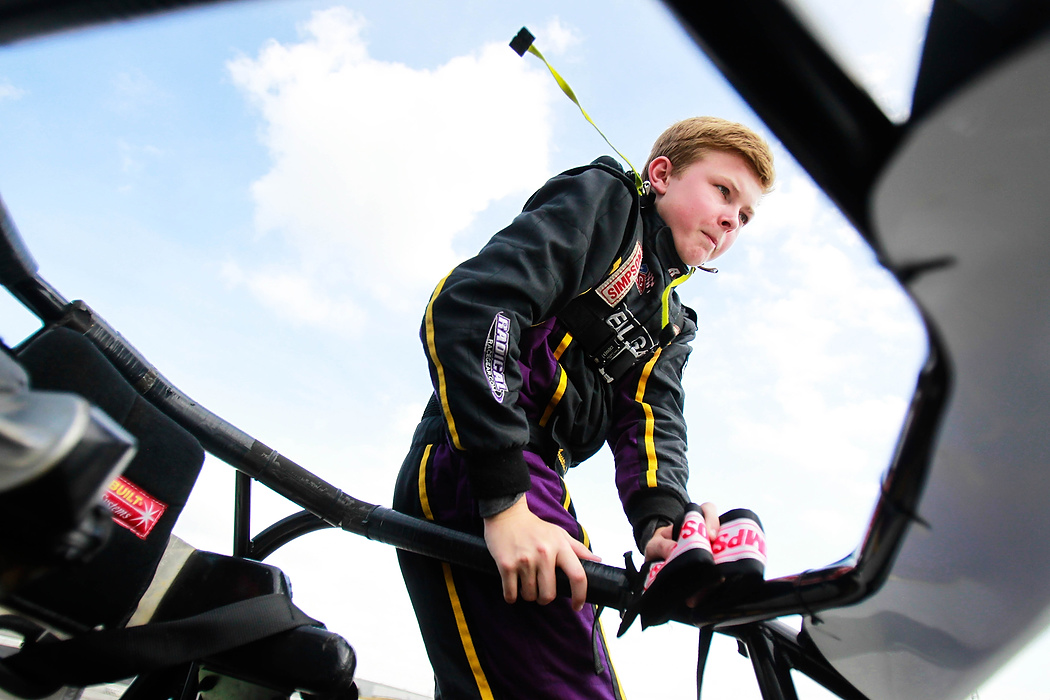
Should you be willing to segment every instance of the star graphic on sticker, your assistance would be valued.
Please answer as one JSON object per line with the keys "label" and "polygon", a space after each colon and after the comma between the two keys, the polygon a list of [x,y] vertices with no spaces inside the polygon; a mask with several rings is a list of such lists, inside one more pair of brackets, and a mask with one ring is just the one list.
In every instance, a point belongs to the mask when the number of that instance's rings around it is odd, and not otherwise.
{"label": "star graphic on sticker", "polygon": [[139,514],[135,520],[136,524],[142,525],[150,528],[159,518],[162,510],[153,504],[147,504]]}

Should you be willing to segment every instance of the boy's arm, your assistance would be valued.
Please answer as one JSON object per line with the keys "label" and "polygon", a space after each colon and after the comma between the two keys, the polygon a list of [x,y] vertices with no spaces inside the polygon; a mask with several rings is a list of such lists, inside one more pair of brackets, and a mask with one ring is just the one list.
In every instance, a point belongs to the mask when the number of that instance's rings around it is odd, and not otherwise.
{"label": "boy's arm", "polygon": [[496,234],[477,256],[462,263],[439,284],[426,311],[421,336],[427,351],[432,379],[454,446],[465,454],[473,495],[480,500],[499,499],[528,491],[530,478],[521,451],[530,439],[526,408],[517,401],[523,378],[518,363],[521,330],[542,321],[582,291],[599,281],[617,254],[633,200],[631,191],[611,174],[595,169],[553,179],[537,192],[510,226]]}
{"label": "boy's arm", "polygon": [[681,333],[647,362],[636,367],[620,380],[613,404],[613,423],[608,442],[614,454],[617,488],[626,513],[633,527],[639,550],[644,552],[648,541],[659,527],[672,523],[681,515],[690,499],[686,487],[689,472],[686,454],[686,428],[684,418],[684,390],[682,384],[682,373],[691,350],[689,343],[695,337],[696,325],[687,318]]}

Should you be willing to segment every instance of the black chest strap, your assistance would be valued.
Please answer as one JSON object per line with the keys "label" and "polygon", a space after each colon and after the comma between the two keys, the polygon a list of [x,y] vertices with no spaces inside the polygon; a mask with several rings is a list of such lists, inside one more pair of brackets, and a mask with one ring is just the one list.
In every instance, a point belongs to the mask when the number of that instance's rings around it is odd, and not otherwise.
{"label": "black chest strap", "polygon": [[[638,277],[645,265],[642,242],[641,201],[628,180],[611,159],[602,158],[578,170],[597,167],[617,175],[632,194],[632,203],[619,256],[620,264],[612,270],[592,289],[578,296],[557,314],[558,319],[579,344],[605,380],[612,383],[628,372],[633,366],[652,357],[657,348],[667,346],[682,328],[686,311],[684,306],[679,306],[672,318],[663,319],[663,309],[668,307],[669,299],[664,298],[671,291],[665,288],[645,289],[645,301]],[[673,286],[683,279],[674,281],[668,286]]]}
{"label": "black chest strap", "polygon": [[580,346],[601,375],[609,383],[616,381],[637,364],[650,359],[658,348],[668,345],[681,330],[689,310],[683,305],[678,306],[675,316],[666,327],[661,327],[661,306],[655,289],[649,292],[653,303],[635,304],[642,295],[632,279],[632,287],[616,305],[610,306],[600,293],[601,285],[577,297],[558,314],[558,319]]}
{"label": "black chest strap", "polygon": [[656,347],[653,334],[642,320],[636,318],[625,302],[611,308],[592,290],[579,297],[571,303],[558,315],[558,319],[580,345],[603,378],[610,383],[618,379],[637,363],[651,357]]}

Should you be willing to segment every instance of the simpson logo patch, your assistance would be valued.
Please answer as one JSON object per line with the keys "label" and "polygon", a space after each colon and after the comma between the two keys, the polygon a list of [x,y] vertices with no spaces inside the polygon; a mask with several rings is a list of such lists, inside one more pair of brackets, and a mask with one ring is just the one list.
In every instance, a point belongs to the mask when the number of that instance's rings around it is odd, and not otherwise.
{"label": "simpson logo patch", "polygon": [[141,539],[145,540],[168,506],[158,500],[132,482],[120,475],[112,481],[108,490],[104,493],[103,500],[111,510],[113,519],[117,524],[129,530]]}
{"label": "simpson logo patch", "polygon": [[499,311],[494,319],[487,336],[483,356],[483,369],[493,395],[497,402],[502,403],[507,392],[505,377],[505,367],[507,355],[510,330],[510,319]]}
{"label": "simpson logo patch", "polygon": [[635,247],[629,259],[623,264],[606,280],[596,288],[597,294],[612,308],[620,303],[635,282],[642,264],[643,252],[639,241]]}

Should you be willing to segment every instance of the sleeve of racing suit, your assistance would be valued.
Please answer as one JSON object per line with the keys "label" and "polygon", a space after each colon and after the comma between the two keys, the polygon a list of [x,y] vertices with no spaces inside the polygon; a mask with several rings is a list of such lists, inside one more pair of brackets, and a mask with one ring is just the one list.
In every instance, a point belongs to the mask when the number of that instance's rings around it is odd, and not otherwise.
{"label": "sleeve of racing suit", "polygon": [[597,283],[610,267],[621,245],[633,200],[632,192],[610,172],[593,168],[551,179],[527,203],[522,213],[506,228],[496,234],[477,255],[456,267],[437,287],[428,306],[421,331],[429,362],[431,377],[455,448],[465,453],[472,491],[476,498],[499,498],[527,491],[531,480],[521,451],[529,439],[529,426],[518,398],[523,379],[518,362],[520,330],[543,321],[572,298]]}
{"label": "sleeve of racing suit", "polygon": [[673,522],[680,516],[689,500],[687,491],[688,469],[682,374],[691,349],[689,344],[696,334],[696,325],[688,317],[680,334],[666,347],[661,349],[647,362],[634,368],[619,381],[613,400],[612,425],[608,440],[615,459],[617,489],[626,514],[634,529],[636,541],[644,548],[642,540],[651,520],[658,518]]}

